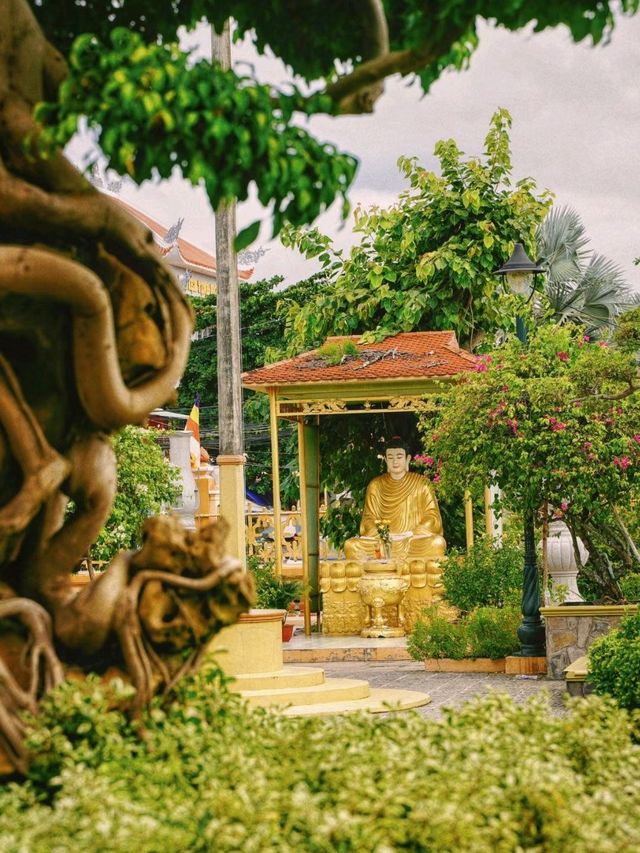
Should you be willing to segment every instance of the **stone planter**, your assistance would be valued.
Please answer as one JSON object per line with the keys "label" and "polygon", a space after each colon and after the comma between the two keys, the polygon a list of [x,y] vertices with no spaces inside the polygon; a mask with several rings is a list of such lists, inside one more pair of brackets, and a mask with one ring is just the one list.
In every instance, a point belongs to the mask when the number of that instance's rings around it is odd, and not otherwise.
{"label": "stone planter", "polygon": [[456,672],[495,673],[505,673],[505,657],[495,660],[488,658],[471,658],[459,660],[449,659],[436,659],[424,659],[425,669],[429,672],[447,672],[452,673]]}
{"label": "stone planter", "polygon": [[546,622],[547,676],[554,679],[563,679],[565,668],[584,655],[594,639],[609,632],[611,628],[617,626],[625,613],[636,613],[639,605],[594,605],[581,604],[571,605],[543,607],[540,612]]}

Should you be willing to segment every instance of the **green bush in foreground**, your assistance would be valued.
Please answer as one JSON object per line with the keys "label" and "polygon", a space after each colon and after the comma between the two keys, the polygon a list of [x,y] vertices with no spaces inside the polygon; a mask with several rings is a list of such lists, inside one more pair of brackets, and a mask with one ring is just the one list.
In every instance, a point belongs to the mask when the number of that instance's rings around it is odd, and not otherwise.
{"label": "green bush in foreground", "polygon": [[589,667],[587,679],[597,693],[611,695],[623,708],[634,709],[640,708],[640,612],[623,618],[619,626],[593,642],[588,651]]}
{"label": "green bush in foreground", "polygon": [[495,607],[479,607],[455,622],[448,622],[435,607],[424,609],[407,641],[407,648],[411,656],[417,660],[450,658],[456,660],[467,658],[487,657],[495,660],[514,653],[519,647],[516,631],[521,619],[520,611],[515,606],[501,608]]}
{"label": "green bush in foreground", "polygon": [[640,749],[633,741],[633,719],[610,699],[593,696],[573,703],[565,717],[550,716],[544,697],[519,708],[507,697],[493,694],[431,721],[414,714],[290,719],[262,711],[250,711],[221,687],[217,674],[209,670],[182,684],[175,702],[165,709],[156,704],[144,719],[146,739],[140,740],[122,714],[111,709],[119,690],[106,691],[95,682],[67,684],[50,696],[30,738],[36,758],[29,781],[0,787],[0,835],[2,853],[67,853],[71,850],[117,853],[172,853],[178,851],[316,852],[461,851],[565,850],[606,853],[640,849]]}

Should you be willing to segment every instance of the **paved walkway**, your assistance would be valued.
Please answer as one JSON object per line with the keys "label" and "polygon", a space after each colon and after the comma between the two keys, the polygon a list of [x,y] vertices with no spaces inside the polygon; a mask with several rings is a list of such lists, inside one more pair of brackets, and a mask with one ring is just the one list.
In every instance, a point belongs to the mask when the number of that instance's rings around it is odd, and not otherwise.
{"label": "paved walkway", "polygon": [[483,695],[492,690],[508,693],[517,703],[524,703],[531,697],[545,690],[549,693],[551,707],[554,713],[562,714],[564,709],[563,700],[566,691],[565,682],[536,677],[508,676],[501,674],[453,673],[428,673],[419,662],[333,662],[316,665],[324,669],[326,677],[357,678],[369,680],[371,687],[416,690],[428,693],[433,701],[429,705],[416,709],[423,716],[432,718],[440,716],[442,708],[446,706],[458,707],[478,695]]}

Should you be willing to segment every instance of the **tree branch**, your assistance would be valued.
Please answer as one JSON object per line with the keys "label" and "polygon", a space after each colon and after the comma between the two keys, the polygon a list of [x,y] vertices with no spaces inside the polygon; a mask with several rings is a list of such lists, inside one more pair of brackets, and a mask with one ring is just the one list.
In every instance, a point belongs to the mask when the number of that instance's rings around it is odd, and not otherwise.
{"label": "tree branch", "polygon": [[388,76],[398,73],[405,75],[420,70],[445,52],[451,45],[465,31],[466,27],[461,26],[448,32],[435,41],[424,45],[418,50],[386,51],[373,57],[327,87],[325,93],[338,103],[340,114],[354,114],[372,112],[375,101],[382,93],[382,87],[373,88]]}
{"label": "tree branch", "polygon": [[640,385],[634,384],[633,380],[627,380],[628,384],[627,388],[617,394],[607,395],[596,392],[593,394],[574,399],[572,402],[574,404],[583,402],[587,400],[595,399],[609,401],[617,401],[628,397],[640,390]]}

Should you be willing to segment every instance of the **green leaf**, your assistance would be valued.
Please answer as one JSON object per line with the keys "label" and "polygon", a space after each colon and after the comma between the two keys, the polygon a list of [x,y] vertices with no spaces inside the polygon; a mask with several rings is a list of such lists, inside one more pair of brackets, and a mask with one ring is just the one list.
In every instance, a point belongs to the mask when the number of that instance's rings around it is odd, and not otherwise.
{"label": "green leaf", "polygon": [[237,234],[234,243],[235,250],[240,251],[248,246],[255,241],[259,233],[261,224],[260,220],[256,220],[252,224],[245,228]]}

